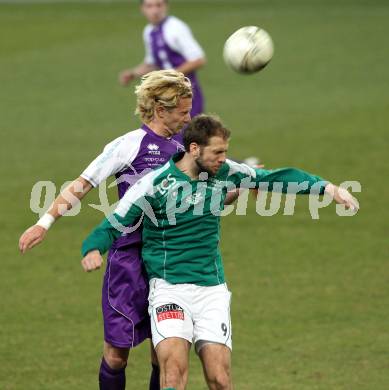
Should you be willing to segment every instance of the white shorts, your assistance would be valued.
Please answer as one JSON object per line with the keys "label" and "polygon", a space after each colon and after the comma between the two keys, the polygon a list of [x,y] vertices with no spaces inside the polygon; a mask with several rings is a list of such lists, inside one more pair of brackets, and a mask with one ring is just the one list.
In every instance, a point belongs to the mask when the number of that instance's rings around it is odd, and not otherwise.
{"label": "white shorts", "polygon": [[149,313],[151,320],[152,340],[155,348],[162,340],[171,337],[177,337],[185,339],[195,344],[197,353],[200,347],[208,343],[218,343],[223,344],[232,349],[230,308],[231,294],[225,284],[214,286],[200,286],[192,284],[171,284],[162,279],[152,278],[150,282],[149,305]]}

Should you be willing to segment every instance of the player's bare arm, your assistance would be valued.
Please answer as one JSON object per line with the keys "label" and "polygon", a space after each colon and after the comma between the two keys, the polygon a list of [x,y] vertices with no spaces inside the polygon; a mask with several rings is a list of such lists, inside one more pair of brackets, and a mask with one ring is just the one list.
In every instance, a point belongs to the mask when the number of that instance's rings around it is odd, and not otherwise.
{"label": "player's bare arm", "polygon": [[126,86],[132,81],[143,76],[144,75],[150,72],[159,69],[154,65],[152,64],[142,63],[137,66],[133,68],[124,70],[119,73],[119,81],[120,85],[125,86]]}
{"label": "player's bare arm", "polygon": [[70,184],[54,201],[46,213],[38,222],[38,223],[28,228],[21,236],[19,240],[19,249],[24,254],[27,250],[31,249],[38,244],[43,241],[49,228],[52,224],[84,198],[87,193],[93,188],[90,182],[80,176]]}
{"label": "player's bare arm", "polygon": [[339,187],[331,183],[329,183],[325,188],[325,193],[329,194],[334,200],[336,203],[344,205],[346,209],[357,210],[359,209],[359,204],[356,198],[351,195],[346,189]]}
{"label": "player's bare arm", "polygon": [[185,74],[188,74],[193,72],[197,70],[206,64],[206,59],[204,58],[200,58],[192,61],[187,61],[183,63],[183,64],[176,68],[176,70]]}

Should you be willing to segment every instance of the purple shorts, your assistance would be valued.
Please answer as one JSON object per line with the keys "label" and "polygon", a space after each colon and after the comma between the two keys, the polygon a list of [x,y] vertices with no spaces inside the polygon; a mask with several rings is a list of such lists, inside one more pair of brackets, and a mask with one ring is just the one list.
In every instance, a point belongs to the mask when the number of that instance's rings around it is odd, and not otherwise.
{"label": "purple shorts", "polygon": [[133,245],[110,250],[108,256],[102,291],[102,308],[104,324],[104,340],[116,348],[130,348],[134,347],[146,339],[151,337],[150,324],[148,312],[148,281],[141,258],[141,249],[139,244],[133,244]]}

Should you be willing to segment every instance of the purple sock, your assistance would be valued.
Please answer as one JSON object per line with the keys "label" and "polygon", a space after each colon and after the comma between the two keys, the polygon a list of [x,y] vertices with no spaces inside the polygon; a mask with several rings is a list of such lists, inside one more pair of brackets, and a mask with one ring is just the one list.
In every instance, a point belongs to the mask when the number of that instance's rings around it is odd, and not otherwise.
{"label": "purple sock", "polygon": [[99,375],[99,382],[100,390],[125,390],[126,382],[125,371],[125,367],[121,369],[117,370],[110,368],[106,362],[104,358],[102,358]]}
{"label": "purple sock", "polygon": [[152,370],[150,378],[149,390],[160,390],[160,378],[159,380],[160,373],[159,366],[152,364]]}

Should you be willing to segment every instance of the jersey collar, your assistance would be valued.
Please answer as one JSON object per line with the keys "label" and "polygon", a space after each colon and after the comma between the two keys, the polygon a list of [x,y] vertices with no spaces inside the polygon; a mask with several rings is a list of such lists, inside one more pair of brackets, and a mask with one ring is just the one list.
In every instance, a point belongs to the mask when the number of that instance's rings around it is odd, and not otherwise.
{"label": "jersey collar", "polygon": [[171,137],[167,138],[159,135],[157,134],[145,124],[142,124],[141,128],[149,135],[161,140],[171,140]]}
{"label": "jersey collar", "polygon": [[180,177],[185,181],[191,182],[198,181],[198,180],[193,179],[180,170],[176,165],[176,162],[180,161],[183,157],[185,153],[186,152],[179,152],[175,154],[174,154],[169,161],[170,166],[172,170],[176,175]]}

